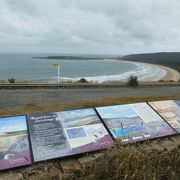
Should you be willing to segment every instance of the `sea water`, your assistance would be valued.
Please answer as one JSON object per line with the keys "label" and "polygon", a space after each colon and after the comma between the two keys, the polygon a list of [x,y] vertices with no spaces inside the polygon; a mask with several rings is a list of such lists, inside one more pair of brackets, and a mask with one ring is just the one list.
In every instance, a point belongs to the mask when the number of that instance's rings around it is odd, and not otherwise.
{"label": "sea water", "polygon": [[53,82],[57,81],[57,68],[52,67],[52,64],[60,64],[60,81],[76,81],[81,78],[85,78],[89,81],[100,83],[110,81],[125,81],[131,75],[136,75],[141,80],[148,78],[152,76],[153,78],[157,76],[156,80],[160,79],[166,73],[162,69],[158,68],[152,68],[152,66],[144,65],[144,64],[124,62],[111,59],[107,59],[101,60],[103,59],[87,60],[74,60],[40,59],[35,59],[31,57],[45,57],[49,55],[55,55],[53,54],[0,54],[0,80],[6,80],[11,77],[17,80],[40,80],[46,82]]}

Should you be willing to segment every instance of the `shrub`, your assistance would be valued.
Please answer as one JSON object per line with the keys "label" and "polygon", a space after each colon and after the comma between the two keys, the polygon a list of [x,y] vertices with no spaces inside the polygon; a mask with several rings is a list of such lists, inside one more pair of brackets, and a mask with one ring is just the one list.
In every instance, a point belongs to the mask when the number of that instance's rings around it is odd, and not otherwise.
{"label": "shrub", "polygon": [[178,144],[177,147],[177,149],[180,149],[180,144]]}
{"label": "shrub", "polygon": [[88,83],[88,82],[85,78],[81,78],[78,82],[83,83]]}
{"label": "shrub", "polygon": [[15,79],[13,78],[9,78],[8,81],[10,83],[15,83]]}
{"label": "shrub", "polygon": [[135,76],[131,75],[128,80],[127,85],[127,86],[132,87],[137,87],[139,84],[137,76]]}

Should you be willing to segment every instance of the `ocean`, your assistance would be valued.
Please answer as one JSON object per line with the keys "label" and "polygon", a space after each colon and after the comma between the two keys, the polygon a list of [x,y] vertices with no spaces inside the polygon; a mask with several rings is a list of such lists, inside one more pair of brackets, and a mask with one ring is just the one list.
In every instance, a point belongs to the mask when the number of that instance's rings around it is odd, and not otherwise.
{"label": "ocean", "polygon": [[97,58],[97,60],[64,60],[42,59],[34,59],[31,57],[44,57],[50,55],[59,55],[57,54],[0,54],[0,80],[6,80],[9,78],[14,78],[17,80],[39,80],[44,82],[48,82],[52,83],[57,81],[57,68],[52,67],[52,64],[60,64],[60,81],[76,81],[81,78],[85,78],[89,81],[100,83],[110,81],[125,81],[130,75],[134,75],[138,76],[139,80],[151,79],[152,76],[153,80],[158,80],[164,76],[166,72],[159,68],[155,68],[151,66],[143,64],[135,63],[124,62],[110,59],[106,59],[102,60]]}

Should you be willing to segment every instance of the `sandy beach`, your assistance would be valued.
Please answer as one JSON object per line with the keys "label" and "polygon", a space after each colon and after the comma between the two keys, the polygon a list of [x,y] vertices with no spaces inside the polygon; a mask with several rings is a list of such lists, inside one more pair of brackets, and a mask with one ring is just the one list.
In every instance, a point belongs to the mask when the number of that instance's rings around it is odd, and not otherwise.
{"label": "sandy beach", "polygon": [[158,66],[163,69],[166,70],[167,73],[166,74],[162,79],[162,80],[167,81],[168,81],[172,80],[176,82],[180,80],[180,73],[177,71],[171,68],[165,66],[157,65],[155,66]]}
{"label": "sandy beach", "polygon": [[164,75],[160,80],[167,81],[175,81],[176,82],[180,80],[180,73],[174,69],[172,69],[172,68],[160,65],[150,64],[147,65],[154,66],[156,68],[160,68],[166,71],[165,77]]}
{"label": "sandy beach", "polygon": [[164,73],[163,77],[161,74],[162,77],[159,77],[159,80],[156,73],[155,77],[154,75],[153,75],[143,79],[142,81],[149,81],[147,82],[156,81],[162,80],[165,81],[172,81],[176,82],[180,80],[180,73],[174,69],[171,68],[166,66],[154,64],[146,63],[138,62],[134,62],[130,61],[122,60],[123,62],[127,62],[131,63],[144,65],[146,66],[150,66],[155,69],[160,69],[166,72]]}

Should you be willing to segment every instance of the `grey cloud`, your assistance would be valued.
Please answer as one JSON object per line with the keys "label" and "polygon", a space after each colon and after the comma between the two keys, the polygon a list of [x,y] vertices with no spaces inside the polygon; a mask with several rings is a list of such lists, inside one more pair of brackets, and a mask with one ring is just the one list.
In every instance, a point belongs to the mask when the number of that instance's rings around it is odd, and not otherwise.
{"label": "grey cloud", "polygon": [[33,5],[30,1],[24,0],[12,0],[14,1],[10,0],[6,0],[6,3],[10,11],[17,13],[27,14],[34,15],[38,15],[38,10],[37,12],[36,6]]}
{"label": "grey cloud", "polygon": [[111,0],[97,0],[95,1],[89,0],[14,0],[0,0],[0,52],[9,51],[46,51],[53,52],[57,51],[84,53],[111,53],[122,54],[140,52],[163,51],[177,51],[180,47],[180,25],[179,21],[180,17],[180,0],[174,0],[171,2],[168,0]]}

